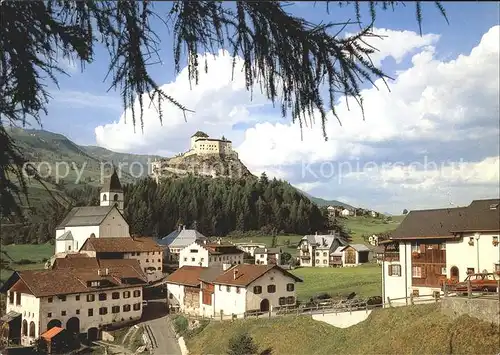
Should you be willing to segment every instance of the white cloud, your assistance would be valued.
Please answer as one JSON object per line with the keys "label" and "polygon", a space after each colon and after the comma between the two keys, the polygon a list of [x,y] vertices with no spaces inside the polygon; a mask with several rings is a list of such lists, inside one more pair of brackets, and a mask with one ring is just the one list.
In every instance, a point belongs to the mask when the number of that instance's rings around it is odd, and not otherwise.
{"label": "white cloud", "polygon": [[84,92],[71,90],[58,90],[51,93],[54,103],[58,104],[62,104],[66,106],[70,106],[74,108],[83,108],[90,107],[100,109],[105,109],[109,110],[120,111],[122,106],[119,100],[115,96],[107,95],[96,95],[88,92]]}
{"label": "white cloud", "polygon": [[[433,45],[439,40],[440,36],[436,34],[426,34],[421,36],[415,32],[411,31],[402,31],[380,28],[375,28],[372,33],[379,37],[369,37],[363,40],[367,45],[375,48],[378,50],[370,56],[374,65],[379,67],[384,59],[391,57],[398,63],[401,63],[404,58],[410,53],[418,49],[432,45]],[[352,35],[351,33],[347,33],[346,36]]]}

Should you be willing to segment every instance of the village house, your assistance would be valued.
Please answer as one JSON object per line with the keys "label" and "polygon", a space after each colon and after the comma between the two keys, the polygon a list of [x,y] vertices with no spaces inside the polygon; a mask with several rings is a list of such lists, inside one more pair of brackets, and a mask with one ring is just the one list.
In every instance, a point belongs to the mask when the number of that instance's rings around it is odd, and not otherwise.
{"label": "village house", "polygon": [[[62,259],[56,262],[61,264],[50,270],[28,270],[14,272],[2,286],[0,291],[7,294],[6,310],[12,320],[9,324],[10,340],[24,346],[32,345],[41,334],[54,327],[61,327],[74,334],[85,334],[89,340],[99,339],[101,331],[110,325],[121,325],[140,319],[142,312],[142,288],[148,281],[136,260],[121,260],[121,263],[105,261],[91,260],[84,266],[79,264],[80,260],[68,258],[67,261],[76,267],[66,267]],[[16,324],[20,325],[17,327],[10,326]]]}
{"label": "village house", "polygon": [[338,252],[337,254],[333,254],[339,247],[343,247],[349,245],[346,241],[335,234],[325,235],[317,235],[305,235],[300,241],[297,248],[299,251],[299,264],[303,267],[324,267],[335,266],[341,264],[342,253]]}
{"label": "village house", "polygon": [[99,238],[116,237],[129,237],[129,227],[123,216],[123,192],[116,169],[110,178],[105,183],[100,192],[100,206],[96,206],[74,207],[56,228],[55,243],[55,257],[64,257],[65,254],[77,252],[87,239],[91,237]]}
{"label": "village house", "polygon": [[206,241],[209,239],[195,229],[186,229],[184,225],[179,225],[177,229],[166,236],[157,240],[157,244],[161,246],[164,250],[164,257],[167,262],[171,263],[175,263],[179,262],[179,255],[181,250],[195,242],[199,241],[201,242]]}
{"label": "village house", "polygon": [[235,243],[236,246],[241,250],[248,254],[253,258],[255,254],[255,250],[258,248],[265,248],[267,244],[261,243],[256,243],[251,241],[249,242],[243,242]]}
{"label": "village house", "polygon": [[275,265],[282,266],[283,262],[282,254],[283,256],[283,251],[280,247],[270,248],[265,247],[263,248],[259,248],[255,249],[255,264],[259,265]]}
{"label": "village house", "polygon": [[303,280],[276,265],[263,265],[241,264],[227,269],[184,266],[167,277],[167,286],[169,303],[178,307],[181,311],[206,317],[219,317],[230,316],[243,317],[245,313],[254,311],[265,312],[272,311],[284,306],[296,305],[296,283]]}
{"label": "village house", "polygon": [[[494,272],[500,269],[500,253],[499,246],[500,222],[498,205],[499,199],[476,200],[466,207],[414,211],[410,211],[403,221],[387,240],[380,243],[384,246],[382,288],[384,304],[390,299],[404,298],[412,296],[416,299],[420,296],[441,294],[443,283],[448,279],[463,281],[468,274],[478,272]],[[402,304],[406,303],[405,299],[398,301]],[[392,300],[390,304],[398,304]]]}
{"label": "village house", "polygon": [[244,252],[232,244],[226,244],[219,241],[214,243],[210,243],[206,241],[199,242],[194,242],[182,249],[181,248],[179,259],[179,267],[186,266],[199,266],[206,267],[226,264],[231,265],[243,263]]}
{"label": "village house", "polygon": [[146,274],[149,282],[157,281],[163,277],[163,250],[152,238],[144,237],[129,237],[127,238],[89,238],[80,249],[80,252],[99,259],[134,259],[138,261],[142,269]]}
{"label": "village house", "polygon": [[341,256],[342,266],[348,267],[349,266],[357,266],[361,264],[369,262],[369,257],[370,249],[366,246],[362,244],[350,244],[346,246],[340,247],[333,253],[332,262],[333,264],[335,261],[335,257]]}

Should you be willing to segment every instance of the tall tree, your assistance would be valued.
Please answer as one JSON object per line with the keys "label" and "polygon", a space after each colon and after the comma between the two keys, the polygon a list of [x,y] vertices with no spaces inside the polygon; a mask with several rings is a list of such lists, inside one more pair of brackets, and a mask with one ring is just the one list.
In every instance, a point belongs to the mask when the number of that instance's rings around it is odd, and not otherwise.
{"label": "tall tree", "polygon": [[[164,33],[157,33],[151,24],[151,18],[160,17],[174,38],[172,63],[177,73],[187,63],[189,79],[197,84],[200,70],[207,70],[207,63],[200,63],[198,54],[205,52],[213,53],[222,48],[242,57],[247,90],[251,91],[258,81],[271,102],[279,101],[283,116],[290,112],[293,121],[301,125],[313,123],[313,112],[318,112],[323,132],[326,140],[325,121],[329,109],[336,116],[335,103],[340,95],[353,98],[362,107],[361,83],[387,77],[369,58],[375,50],[363,40],[373,36],[372,26],[377,10],[394,9],[402,3],[395,1],[368,1],[372,22],[349,37],[340,36],[343,29],[352,22],[347,21],[343,24],[325,23],[317,24],[287,13],[284,2],[272,1],[237,1],[231,4],[221,1],[196,1],[180,0],[171,2],[168,16],[154,10],[152,1],[81,1],[71,0],[21,1],[0,1],[1,26],[0,31],[0,158],[0,216],[9,217],[13,214],[21,215],[18,199],[20,191],[27,196],[27,188],[22,170],[25,159],[17,149],[6,129],[6,124],[25,125],[29,118],[41,124],[40,113],[46,113],[50,96],[47,90],[47,80],[58,84],[57,74],[64,73],[59,58],[74,58],[83,64],[92,63],[97,46],[104,46],[109,54],[109,71],[106,77],[111,88],[120,90],[124,108],[131,108],[131,124],[143,126],[143,107],[155,103],[162,122],[164,104],[173,105],[185,113],[190,111],[188,107],[163,91],[150,74],[150,65],[167,59],[159,60],[159,46]],[[339,5],[353,6],[357,23],[361,25],[361,6],[366,2],[356,1],[339,1]],[[421,27],[422,19],[421,1],[416,1],[417,22]],[[324,83],[329,87],[327,101],[322,95]],[[446,18],[445,12],[439,1],[435,3],[442,15]],[[19,188],[12,179],[20,181]],[[327,11],[331,1],[326,1]],[[133,106],[137,100],[139,107]]]}

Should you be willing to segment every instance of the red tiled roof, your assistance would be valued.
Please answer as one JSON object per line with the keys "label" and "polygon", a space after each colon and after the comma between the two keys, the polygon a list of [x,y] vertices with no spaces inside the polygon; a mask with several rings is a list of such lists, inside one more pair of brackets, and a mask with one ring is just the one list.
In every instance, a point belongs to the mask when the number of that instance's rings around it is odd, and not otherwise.
{"label": "red tiled roof", "polygon": [[137,252],[164,251],[151,237],[112,237],[110,238],[88,238],[82,246],[80,250],[94,251],[99,252]]}
{"label": "red tiled roof", "polygon": [[18,280],[10,289],[10,291],[18,292],[28,294],[32,294],[31,290],[27,287],[27,286],[22,280]]}
{"label": "red tiled roof", "polygon": [[54,337],[63,331],[64,329],[60,327],[55,326],[53,327],[42,334],[39,336],[42,338],[46,340],[46,341],[50,341]]}
{"label": "red tiled roof", "polygon": [[[247,286],[251,283],[265,274],[270,270],[275,269],[292,278],[298,282],[302,282],[302,280],[296,276],[276,265],[264,265],[244,264],[240,264],[242,265],[237,265],[227,270],[216,278],[213,283],[218,284],[222,284],[240,286]],[[235,270],[238,272],[235,280],[234,275]]]}
{"label": "red tiled roof", "polygon": [[183,266],[167,277],[166,281],[169,283],[184,285],[195,287],[199,286],[200,282],[200,278],[203,271],[207,270],[209,269],[205,267],[195,266]]}

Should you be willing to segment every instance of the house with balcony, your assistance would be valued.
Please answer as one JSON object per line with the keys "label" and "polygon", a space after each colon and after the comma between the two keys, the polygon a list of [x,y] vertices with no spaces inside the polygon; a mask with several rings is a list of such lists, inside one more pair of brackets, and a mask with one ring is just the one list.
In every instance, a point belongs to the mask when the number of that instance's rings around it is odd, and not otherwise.
{"label": "house with balcony", "polygon": [[298,254],[299,265],[303,267],[326,267],[342,265],[342,259],[343,255],[341,250],[349,244],[346,241],[336,234],[324,235],[317,235],[305,235],[300,241],[297,248],[299,252]]}
{"label": "house with balcony", "polygon": [[195,229],[186,229],[186,225],[179,225],[178,228],[166,236],[157,240],[157,244],[161,246],[164,250],[164,257],[166,262],[171,263],[178,263],[179,259],[180,251],[193,243],[198,242],[203,242],[208,241],[208,238],[199,232]]}
{"label": "house with balcony", "polygon": [[[382,289],[384,304],[390,299],[405,298],[412,296],[417,300],[422,295],[440,295],[443,283],[448,279],[462,282],[469,273],[480,272],[493,272],[500,269],[500,253],[498,241],[500,230],[500,223],[498,205],[499,199],[488,200],[476,200],[466,207],[411,211],[389,238],[381,243],[384,248],[382,259]],[[404,299],[398,302],[406,304]],[[398,303],[390,301],[392,305]]]}
{"label": "house with balcony", "polygon": [[[148,281],[137,260],[121,260],[120,263],[104,261],[103,263],[91,257],[85,265],[81,264],[79,258],[69,258],[67,266],[63,263],[53,269],[16,271],[2,286],[0,292],[6,293],[6,311],[9,316],[9,340],[23,346],[33,345],[36,339],[49,330],[55,327],[63,328],[75,336],[84,335],[90,340],[100,339],[101,331],[110,326],[119,326],[138,320],[142,315],[142,288]],[[56,264],[59,264],[63,259],[58,259]]]}

